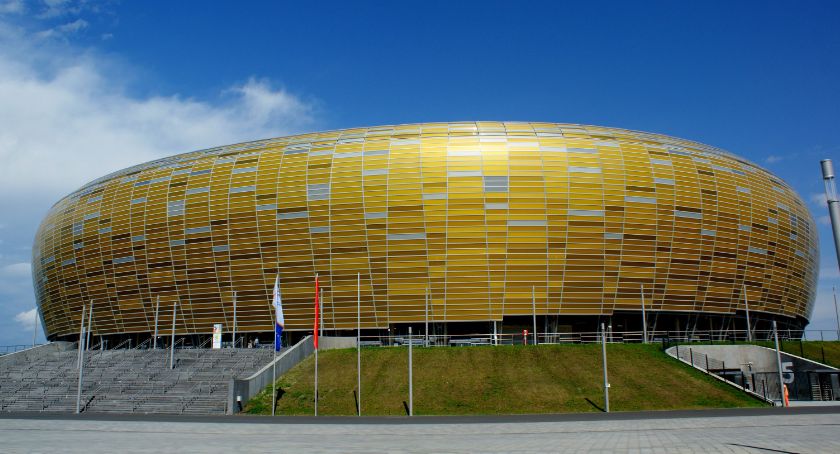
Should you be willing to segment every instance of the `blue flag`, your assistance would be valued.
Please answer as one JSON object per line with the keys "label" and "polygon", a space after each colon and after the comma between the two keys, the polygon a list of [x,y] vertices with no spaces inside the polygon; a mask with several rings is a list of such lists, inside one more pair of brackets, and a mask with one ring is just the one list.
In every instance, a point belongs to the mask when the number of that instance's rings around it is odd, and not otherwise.
{"label": "blue flag", "polygon": [[274,344],[275,351],[279,351],[282,347],[282,332],[284,328],[284,321],[280,288],[279,283],[279,273],[275,282],[273,293],[273,304],[275,311],[275,346]]}

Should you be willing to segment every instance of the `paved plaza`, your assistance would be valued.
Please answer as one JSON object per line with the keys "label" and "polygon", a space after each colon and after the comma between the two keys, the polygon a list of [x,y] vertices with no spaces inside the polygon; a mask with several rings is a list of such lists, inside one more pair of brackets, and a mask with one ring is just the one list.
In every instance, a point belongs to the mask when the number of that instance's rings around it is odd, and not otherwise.
{"label": "paved plaza", "polygon": [[396,453],[435,452],[469,453],[476,452],[578,452],[619,453],[630,452],[821,453],[840,453],[840,413],[831,409],[774,410],[763,411],[655,412],[615,414],[467,418],[321,418],[265,418],[243,417],[219,418],[129,417],[89,415],[85,417],[4,415],[0,419],[0,452],[74,452],[87,453],[110,452],[390,452]]}

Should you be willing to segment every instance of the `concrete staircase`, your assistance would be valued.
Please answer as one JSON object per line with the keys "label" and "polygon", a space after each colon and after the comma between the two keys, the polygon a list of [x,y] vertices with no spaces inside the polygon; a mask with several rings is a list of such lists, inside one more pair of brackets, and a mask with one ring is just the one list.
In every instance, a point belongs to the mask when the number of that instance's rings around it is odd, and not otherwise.
{"label": "concrete staircase", "polygon": [[[169,369],[169,351],[161,349],[122,349],[86,352],[82,391],[83,412],[195,414],[225,414],[228,404],[228,390],[231,379],[248,377],[271,361],[273,353],[272,349],[175,349],[176,369]],[[78,380],[78,351],[74,349],[39,348],[6,356],[0,359],[0,411],[26,411],[75,412]]]}

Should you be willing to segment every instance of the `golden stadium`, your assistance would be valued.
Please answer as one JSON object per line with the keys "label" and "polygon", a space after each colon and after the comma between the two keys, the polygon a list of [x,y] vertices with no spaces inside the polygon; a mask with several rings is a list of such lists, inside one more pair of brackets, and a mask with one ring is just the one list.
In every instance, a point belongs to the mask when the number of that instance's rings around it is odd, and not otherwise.
{"label": "golden stadium", "polygon": [[177,302],[176,335],[209,335],[217,322],[231,327],[235,292],[238,332],[272,334],[271,291],[279,274],[287,331],[312,330],[315,274],[323,290],[323,328],[337,332],[357,327],[357,275],[360,275],[360,322],[365,330],[399,329],[426,321],[449,330],[485,331],[492,321],[512,326],[535,315],[553,331],[594,330],[599,320],[608,316],[616,327],[639,330],[642,305],[663,329],[697,326],[707,329],[742,328],[747,307],[757,328],[776,320],[782,327],[802,329],[813,310],[818,259],[816,227],[803,201],[786,183],[759,166],[726,151],[703,144],[662,135],[613,128],[568,124],[513,122],[457,122],[357,128],[277,138],[181,154],[125,169],[91,182],[54,205],[41,224],[34,243],[33,279],[45,329],[51,341],[77,336],[83,306],[93,304],[93,335],[148,338],[160,313],[160,333],[169,333],[172,307]]}

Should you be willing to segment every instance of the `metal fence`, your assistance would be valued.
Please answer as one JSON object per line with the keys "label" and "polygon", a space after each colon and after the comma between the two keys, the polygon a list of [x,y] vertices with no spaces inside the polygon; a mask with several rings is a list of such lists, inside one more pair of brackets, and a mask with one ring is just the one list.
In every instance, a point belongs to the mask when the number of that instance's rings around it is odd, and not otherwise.
{"label": "metal fence", "polygon": [[780,400],[779,378],[777,373],[769,372],[750,372],[744,373],[740,364],[726,364],[726,362],[715,359],[686,345],[676,345],[674,349],[677,357],[687,363],[710,374],[718,377],[741,389],[747,393],[771,403]]}
{"label": "metal fence", "polygon": [[0,356],[32,348],[38,346],[45,344],[18,344],[12,345],[0,346]]}
{"label": "metal fence", "polygon": [[[452,347],[498,345],[570,344],[597,343],[601,341],[601,333],[597,331],[579,332],[554,332],[542,333],[538,332],[447,334],[440,334],[433,330],[426,334],[421,332],[410,337],[406,334],[364,334],[359,339],[362,347],[387,346],[406,346],[410,343],[415,346],[448,346]],[[670,331],[658,330],[647,332],[647,342],[668,345],[683,343],[713,343],[768,342],[773,340],[773,330],[749,331],[744,330],[714,331]],[[787,330],[779,332],[779,339],[785,341],[837,341],[836,331],[802,331]],[[606,335],[608,343],[644,343],[646,334],[641,331],[615,331],[607,330]]]}

